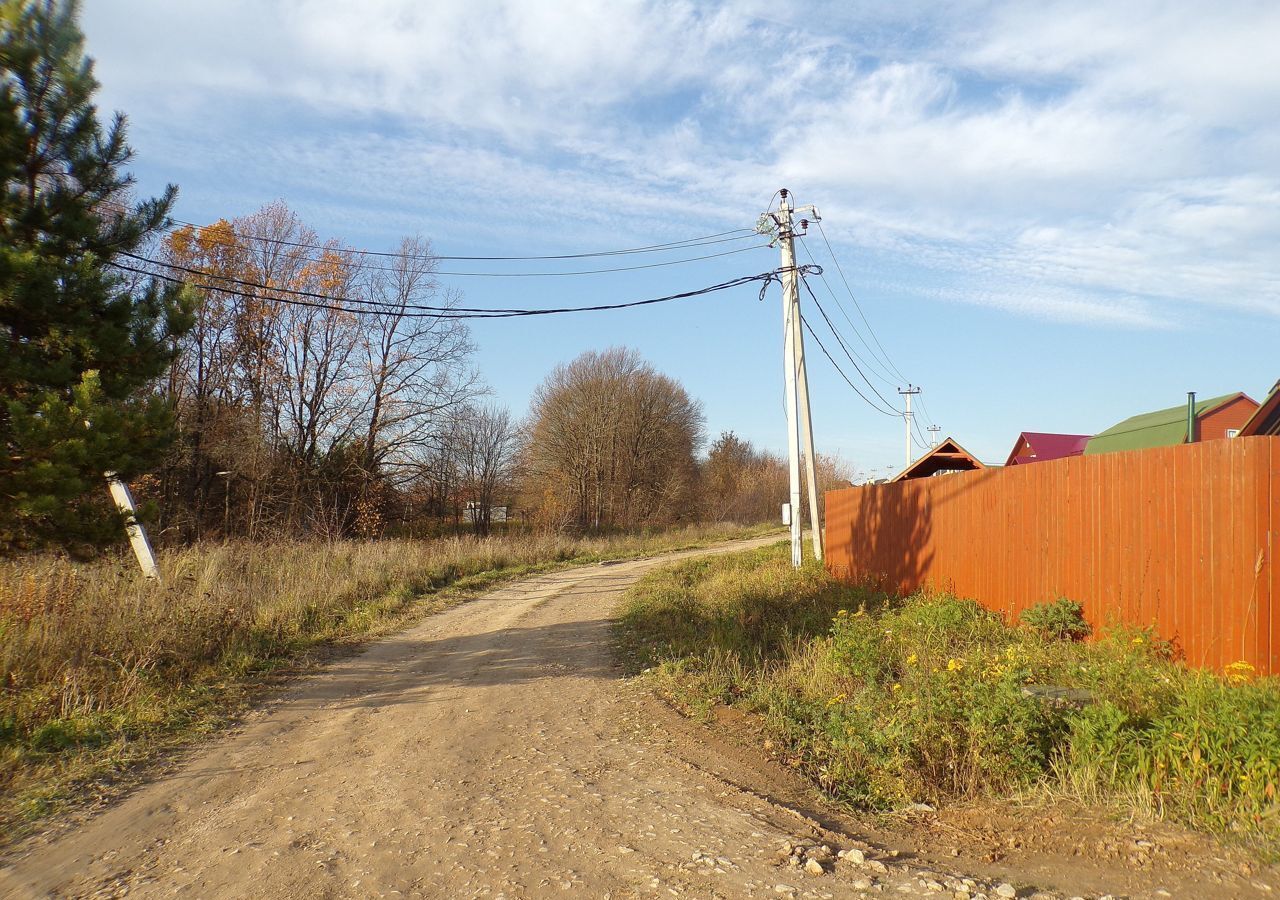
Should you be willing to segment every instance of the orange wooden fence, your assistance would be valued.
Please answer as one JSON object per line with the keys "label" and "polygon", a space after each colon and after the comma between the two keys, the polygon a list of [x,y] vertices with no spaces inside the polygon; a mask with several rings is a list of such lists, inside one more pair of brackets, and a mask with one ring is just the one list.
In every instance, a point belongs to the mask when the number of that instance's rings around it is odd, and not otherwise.
{"label": "orange wooden fence", "polygon": [[1161,636],[1174,641],[1191,665],[1219,668],[1243,659],[1263,672],[1280,674],[1280,613],[1271,606],[1280,593],[1274,558],[1280,547],[1280,437],[1249,437],[1140,451],[1096,455],[840,490],[826,493],[826,561],[832,574],[850,580],[872,578],[903,594],[925,586],[951,590],[1013,618],[1025,607],[1064,596],[1082,602],[1095,631],[1113,622],[1156,627]]}

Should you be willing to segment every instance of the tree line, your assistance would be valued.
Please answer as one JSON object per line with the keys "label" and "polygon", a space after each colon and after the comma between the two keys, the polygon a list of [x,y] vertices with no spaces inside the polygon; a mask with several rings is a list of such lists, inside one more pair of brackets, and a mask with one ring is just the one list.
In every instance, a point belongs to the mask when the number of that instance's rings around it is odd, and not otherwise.
{"label": "tree line", "polygon": [[[87,546],[118,536],[119,518],[106,498],[102,477],[108,470],[132,482],[155,536],[171,542],[227,537],[337,537],[428,534],[447,527],[487,533],[506,509],[528,527],[613,530],[703,521],[774,521],[787,492],[783,462],[727,432],[705,448],[705,413],[683,387],[625,347],[586,353],[547,374],[523,417],[488,402],[469,329],[461,318],[416,316],[416,308],[457,309],[461,296],[438,281],[430,241],[406,236],[394,254],[367,255],[320,236],[283,202],[202,227],[172,225],[173,185],[156,199],[136,200],[123,115],[102,126],[92,102],[97,85],[78,30],[75,3],[1,0],[4,33],[0,45],[0,342],[0,551],[13,552],[49,545]],[[825,480],[840,479],[839,465],[821,461]]]}

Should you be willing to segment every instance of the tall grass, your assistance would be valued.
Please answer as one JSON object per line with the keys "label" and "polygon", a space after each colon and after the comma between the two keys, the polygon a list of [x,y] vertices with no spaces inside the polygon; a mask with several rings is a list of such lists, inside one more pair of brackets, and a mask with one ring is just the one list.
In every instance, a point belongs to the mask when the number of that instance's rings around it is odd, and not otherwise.
{"label": "tall grass", "polygon": [[[1052,636],[1073,634],[1070,628],[1015,627],[971,601],[933,594],[894,599],[835,582],[814,565],[794,572],[786,553],[771,549],[685,564],[647,577],[632,592],[624,611],[622,639],[662,692],[694,712],[732,702],[757,713],[784,761],[810,774],[831,796],[862,808],[885,809],[910,804],[1044,791],[1143,809],[1199,828],[1246,837],[1273,855],[1280,850],[1280,678],[1258,679],[1242,664],[1222,676],[1178,665],[1166,645],[1144,630],[1113,629],[1091,644]],[[1068,605],[1060,603],[1045,613],[1060,625]]]}
{"label": "tall grass", "polygon": [[132,559],[122,556],[86,564],[53,557],[0,561],[0,825],[38,817],[75,794],[75,783],[120,770],[165,744],[217,726],[238,707],[256,676],[295,662],[309,649],[339,640],[367,635],[441,602],[441,589],[477,588],[517,574],[572,564],[671,550],[761,531],[716,527],[695,527],[653,534],[592,539],[560,536],[413,541],[204,545],[161,553],[162,584],[142,579]]}

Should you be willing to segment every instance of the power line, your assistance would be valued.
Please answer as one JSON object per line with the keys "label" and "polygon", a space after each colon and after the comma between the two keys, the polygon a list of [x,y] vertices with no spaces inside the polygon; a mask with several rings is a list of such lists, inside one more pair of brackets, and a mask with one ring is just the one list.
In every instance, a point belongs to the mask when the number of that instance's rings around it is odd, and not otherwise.
{"label": "power line", "polygon": [[[488,272],[446,271],[434,270],[422,274],[433,276],[483,277],[499,278],[550,277],[559,277],[604,274],[665,267],[684,264],[727,256],[767,247],[767,244],[758,244],[748,247],[695,257],[631,266],[561,272]],[[123,255],[141,258],[120,250]],[[147,260],[162,265],[169,265],[155,260]],[[321,261],[307,258],[312,263]]]}
{"label": "power line", "polygon": [[930,425],[937,425],[937,423],[930,414],[924,399],[923,394],[920,394],[918,398],[922,411],[924,414]]}
{"label": "power line", "polygon": [[884,411],[871,400],[852,382],[827,350],[806,318],[801,314],[802,323],[829,361],[854,392],[875,411],[894,418],[899,418],[901,414]]}
{"label": "power line", "polygon": [[904,381],[908,380],[894,364],[883,347],[866,317],[852,290],[821,224],[820,219],[816,223],[829,253],[845,286],[850,298],[876,344],[880,349],[884,361],[890,370],[898,375]]}
{"label": "power line", "polygon": [[[887,377],[879,367],[875,357],[875,352],[852,321],[844,307],[825,277],[825,273],[821,273],[819,277],[854,333],[870,355],[870,360],[862,360],[869,370],[885,384],[894,388],[896,385],[892,378]],[[816,260],[806,243],[801,243],[810,260],[816,264]]]}
{"label": "power line", "polygon": [[[645,268],[653,268],[702,260],[767,245],[756,245],[752,247],[692,258],[665,261],[647,266],[623,267],[575,272],[502,273],[498,272],[471,272],[441,271],[433,269],[424,270],[422,274],[427,276],[514,277],[539,277],[582,274],[596,274]],[[392,265],[377,265],[366,261],[366,257],[384,258],[390,257],[408,262],[419,262],[430,263],[440,259],[451,259],[451,257],[437,257],[429,255],[395,254],[340,247],[319,248],[336,255],[345,254],[360,258],[358,263],[362,270],[392,272],[401,272],[403,267]],[[738,237],[687,244],[677,247],[666,248],[670,250],[682,250],[748,239],[755,235],[742,235]],[[318,264],[328,262],[310,255],[300,254],[289,258],[295,261]],[[240,246],[232,239],[221,240],[212,234],[213,242],[223,247],[233,248]]]}
{"label": "power line", "polygon": [[802,275],[800,279],[840,346],[863,380],[875,395],[889,408],[894,408],[892,403],[886,399],[870,381],[862,370],[854,356],[849,350],[840,335],[836,330],[828,315],[805,278]]}
{"label": "power line", "polygon": [[[672,251],[707,245],[743,240],[756,236],[754,229],[740,228],[671,242],[621,249],[554,255],[472,256],[459,255],[409,254],[394,251],[379,251],[356,249],[349,251],[366,256],[432,261],[545,261],[579,259]],[[334,247],[308,242],[292,241],[260,234],[238,233],[241,238],[301,249],[325,251],[333,251]],[[165,230],[172,231],[184,226],[204,231],[210,227],[170,217]],[[123,204],[107,201],[103,204],[128,212],[133,211]]]}
{"label": "power line", "polygon": [[[237,283],[269,292],[295,294],[324,301],[258,295],[215,285],[194,285],[247,299],[332,311],[336,309],[360,315],[395,315],[404,318],[469,319],[505,318],[613,310],[638,307],[694,297],[725,290],[755,282],[762,282],[761,295],[771,282],[779,278],[780,272],[775,271],[734,279],[704,288],[643,300],[612,304],[544,309],[494,309],[394,304],[324,295],[241,282]],[[170,283],[184,285],[190,283],[183,279],[108,260],[109,265],[124,271],[155,278]]]}

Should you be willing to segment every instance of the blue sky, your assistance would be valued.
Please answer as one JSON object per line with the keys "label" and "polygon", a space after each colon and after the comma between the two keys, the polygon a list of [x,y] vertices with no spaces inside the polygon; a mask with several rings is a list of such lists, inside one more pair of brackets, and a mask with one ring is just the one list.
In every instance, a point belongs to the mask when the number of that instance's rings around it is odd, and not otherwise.
{"label": "blue sky", "polygon": [[[282,198],[322,235],[368,249],[392,249],[403,235],[423,234],[442,255],[559,254],[645,245],[752,226],[779,186],[818,206],[845,275],[894,367],[923,389],[927,417],[986,461],[1002,462],[1021,429],[1093,433],[1137,412],[1242,389],[1260,400],[1280,372],[1280,65],[1280,7],[1273,3],[997,3],[581,2],[230,0],[198,5],[158,0],[89,0],[82,20],[101,83],[100,106],[128,114],[141,190],[180,185],[177,217],[198,222],[244,214]],[[587,350],[629,344],[704,402],[709,433],[732,429],[765,447],[784,449],[779,290],[760,303],[750,287],[679,303],[605,314],[477,323],[478,365],[499,400],[522,414],[532,389],[552,366]],[[647,298],[776,268],[776,252],[760,248],[724,258],[641,272],[549,279],[444,279],[474,305],[573,305]],[[816,442],[860,470],[882,472],[903,462],[903,422],[865,406],[810,344]],[[819,237],[807,244],[854,323],[862,324]],[[820,281],[813,286],[854,350],[867,354]],[[893,401],[898,372],[873,383]]]}

